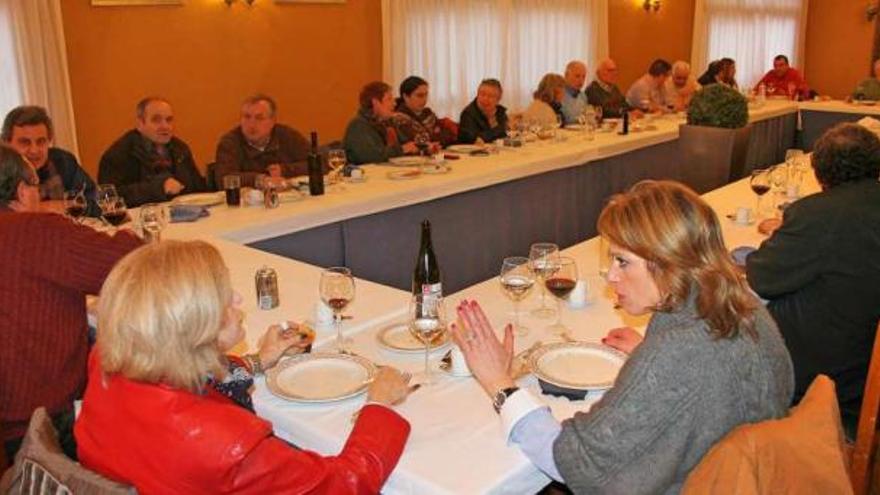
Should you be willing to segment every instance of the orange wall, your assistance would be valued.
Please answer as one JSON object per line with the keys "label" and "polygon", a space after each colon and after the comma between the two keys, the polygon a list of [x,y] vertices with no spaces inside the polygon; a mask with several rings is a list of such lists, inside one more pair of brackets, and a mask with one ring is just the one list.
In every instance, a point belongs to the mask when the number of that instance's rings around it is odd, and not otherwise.
{"label": "orange wall", "polygon": [[651,62],[657,58],[664,58],[671,63],[677,60],[690,61],[693,28],[694,0],[663,0],[660,10],[656,12],[647,12],[643,9],[641,0],[609,0],[609,35],[610,55],[617,63],[619,70],[619,86],[625,92],[631,83],[646,72]]}
{"label": "orange wall", "polygon": [[212,161],[218,137],[237,123],[240,101],[251,92],[265,92],[278,99],[280,120],[304,132],[316,128],[323,140],[340,138],[348,119],[354,114],[358,90],[366,81],[381,78],[381,16],[379,0],[348,0],[345,5],[280,5],[271,0],[258,0],[249,8],[240,1],[228,8],[222,0],[186,0],[182,6],[92,7],[89,0],[64,0],[62,6],[81,163],[95,177],[100,155],[114,140],[133,125],[135,103],[146,94],[162,95],[173,103],[178,135],[190,144],[200,166]]}
{"label": "orange wall", "polygon": [[810,0],[808,14],[806,46],[805,76],[811,87],[820,93],[839,98],[849,95],[858,82],[869,74],[874,28],[874,23],[866,20],[865,13],[867,3],[863,0]]}

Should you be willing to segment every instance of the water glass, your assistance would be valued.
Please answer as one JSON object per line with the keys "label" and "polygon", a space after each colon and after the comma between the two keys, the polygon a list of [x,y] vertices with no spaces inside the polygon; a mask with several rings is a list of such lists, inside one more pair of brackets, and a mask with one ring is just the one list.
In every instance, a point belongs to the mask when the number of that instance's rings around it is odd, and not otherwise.
{"label": "water glass", "polygon": [[528,334],[529,329],[520,323],[520,312],[519,303],[530,293],[535,281],[534,275],[530,267],[529,259],[524,257],[507,257],[503,261],[499,279],[503,290],[508,297],[513,300],[514,308],[514,330],[518,336],[524,336]]}
{"label": "water glass", "polygon": [[162,204],[149,203],[141,206],[139,214],[139,223],[142,231],[143,239],[147,242],[159,242],[161,239],[161,233],[167,224],[168,220],[167,210]]}
{"label": "water glass", "polygon": [[447,321],[443,299],[433,294],[416,294],[411,297],[409,309],[409,327],[411,334],[424,344],[424,378],[422,385],[433,385],[433,376],[429,364],[429,355],[432,342],[438,341],[447,330]]}

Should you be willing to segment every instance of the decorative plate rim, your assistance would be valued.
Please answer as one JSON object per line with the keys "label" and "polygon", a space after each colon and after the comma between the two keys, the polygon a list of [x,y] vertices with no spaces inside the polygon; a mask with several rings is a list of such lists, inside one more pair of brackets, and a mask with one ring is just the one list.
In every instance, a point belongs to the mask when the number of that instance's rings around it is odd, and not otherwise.
{"label": "decorative plate rim", "polygon": [[541,358],[550,352],[561,349],[572,348],[585,348],[601,352],[619,358],[624,364],[628,358],[626,354],[622,352],[605,345],[588,342],[558,342],[545,345],[541,347],[532,354],[529,359],[529,365],[534,375],[545,382],[561,387],[579,390],[602,390],[611,388],[614,384],[614,380],[593,383],[589,384],[575,383],[549,376],[540,369],[538,365]]}
{"label": "decorative plate rim", "polygon": [[[340,401],[359,395],[367,390],[369,383],[378,371],[376,365],[367,359],[356,355],[320,352],[298,355],[284,360],[266,372],[266,385],[270,392],[277,397],[296,402],[307,403],[326,403]],[[337,397],[325,398],[311,398],[288,393],[277,383],[278,376],[285,370],[306,362],[330,359],[351,361],[361,366],[365,369],[367,377],[361,384]]]}

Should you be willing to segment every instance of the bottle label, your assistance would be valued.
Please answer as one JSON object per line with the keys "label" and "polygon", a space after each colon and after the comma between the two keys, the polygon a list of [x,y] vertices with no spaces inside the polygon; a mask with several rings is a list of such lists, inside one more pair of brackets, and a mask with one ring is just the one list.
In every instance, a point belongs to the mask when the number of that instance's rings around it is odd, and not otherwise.
{"label": "bottle label", "polygon": [[435,284],[422,284],[421,288],[421,292],[423,296],[429,296],[442,297],[442,283],[437,283]]}

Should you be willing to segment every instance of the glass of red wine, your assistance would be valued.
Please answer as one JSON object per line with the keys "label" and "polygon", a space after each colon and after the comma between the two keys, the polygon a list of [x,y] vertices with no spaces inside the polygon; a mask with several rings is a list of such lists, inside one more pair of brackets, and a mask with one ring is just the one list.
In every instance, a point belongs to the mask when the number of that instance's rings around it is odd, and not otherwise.
{"label": "glass of red wine", "polygon": [[757,195],[756,206],[756,214],[760,216],[761,208],[761,200],[763,195],[770,191],[771,187],[770,178],[770,174],[768,169],[756,169],[752,171],[750,179],[750,186],[753,192]]}
{"label": "glass of red wine", "polygon": [[102,202],[100,205],[102,212],[102,218],[109,224],[114,227],[117,227],[126,222],[128,219],[127,207],[123,198],[119,197]]}
{"label": "glass of red wine", "polygon": [[355,286],[353,277],[350,269],[345,267],[331,267],[324,270],[321,275],[319,286],[319,293],[322,300],[326,305],[332,309],[334,316],[334,324],[337,334],[337,348],[338,352],[343,354],[347,352],[345,348],[345,341],[342,332],[342,312],[351,302],[354,298],[355,294]]}
{"label": "glass of red wine", "polygon": [[81,222],[81,219],[85,216],[87,209],[87,204],[83,190],[64,191],[64,201],[65,211],[68,216],[77,222]]}
{"label": "glass of red wine", "polygon": [[565,335],[569,330],[562,322],[563,303],[574,289],[577,283],[578,277],[577,267],[574,259],[566,256],[559,256],[553,261],[556,265],[556,269],[551,276],[545,279],[545,286],[550,293],[557,299],[557,315],[556,322],[549,327],[552,333],[559,335]]}

